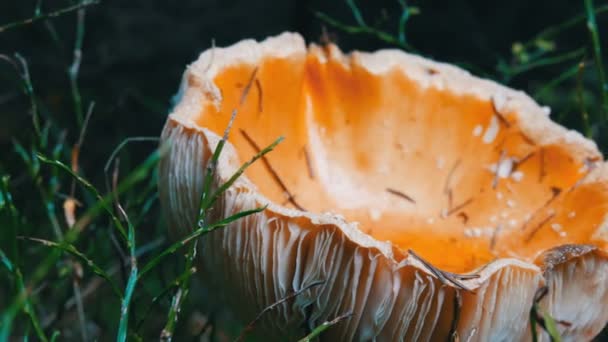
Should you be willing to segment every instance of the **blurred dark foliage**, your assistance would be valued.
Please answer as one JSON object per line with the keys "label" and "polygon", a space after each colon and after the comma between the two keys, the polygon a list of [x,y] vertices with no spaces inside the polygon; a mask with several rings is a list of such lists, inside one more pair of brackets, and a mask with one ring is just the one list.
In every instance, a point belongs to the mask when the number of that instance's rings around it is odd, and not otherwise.
{"label": "blurred dark foliage", "polygon": [[[285,1],[190,0],[176,1],[141,0],[129,1],[106,0],[88,9],[80,81],[84,101],[96,100],[98,106],[92,124],[102,133],[96,146],[110,146],[126,135],[150,135],[158,133],[164,122],[170,96],[175,92],[185,65],[195,60],[199,53],[210,46],[213,38],[218,46],[230,44],[244,38],[260,39],[286,30],[301,32],[309,42],[319,42],[324,24],[314,16],[314,11],[321,11],[344,22],[353,22],[351,12],[344,2],[315,0]],[[555,1],[522,1],[500,2],[476,1],[427,1],[413,4],[420,8],[421,14],[413,17],[408,24],[407,35],[410,42],[420,52],[437,60],[474,66],[477,74],[497,75],[496,66],[499,58],[509,58],[513,42],[528,40],[545,27],[567,20],[576,14],[584,13],[582,1],[559,0]],[[2,33],[0,37],[0,53],[20,52],[30,63],[32,77],[39,96],[45,100],[54,116],[68,127],[73,124],[68,83],[65,70],[71,61],[75,27],[75,14],[61,18]],[[8,148],[9,139],[16,131],[26,135],[29,119],[23,114],[26,101],[16,95],[15,78],[11,69],[1,67],[0,99],[4,108],[0,133],[0,148]],[[388,30],[395,24],[400,9],[395,0],[359,1],[362,12]],[[346,34],[330,27],[326,28],[344,50],[358,49],[367,50],[386,48],[387,44],[371,36]],[[541,68],[517,77],[511,82],[512,86],[525,90],[533,89],[563,71],[567,65]],[[0,2],[0,23],[33,16],[34,0]],[[561,34],[557,42],[560,50],[572,50],[588,44],[586,28],[583,24]],[[59,8],[70,3],[65,1],[45,1],[45,9]],[[600,16],[600,27],[608,28],[608,16]],[[49,25],[59,39],[54,40],[49,32]],[[608,30],[604,30],[603,39],[608,39]]]}
{"label": "blurred dark foliage", "polygon": [[[103,184],[103,165],[116,145],[128,136],[158,136],[164,124],[171,98],[176,91],[185,66],[211,45],[224,46],[245,38],[261,39],[285,31],[298,31],[310,42],[320,42],[324,32],[344,50],[373,50],[392,46],[372,36],[348,34],[328,25],[315,16],[316,10],[342,22],[354,24],[351,11],[344,1],[305,0],[259,1],[229,0],[183,0],[179,1],[137,0],[127,1],[104,0],[99,4],[88,8],[79,83],[85,108],[93,100],[96,104],[82,150],[81,172],[96,184]],[[476,74],[502,81],[505,77],[497,67],[499,60],[512,60],[514,43],[528,41],[545,28],[584,13],[583,1],[566,0],[542,1],[517,0],[504,2],[488,1],[428,1],[411,2],[421,13],[411,17],[406,32],[408,41],[419,53],[437,60],[461,65]],[[52,117],[56,135],[66,132],[66,141],[73,143],[79,135],[66,71],[72,60],[76,26],[76,13],[66,15],[0,33],[0,54],[11,55],[17,51],[27,60],[43,120]],[[38,204],[34,188],[23,185],[25,177],[20,158],[14,153],[13,141],[29,142],[33,134],[28,99],[22,94],[18,77],[9,64],[0,64],[0,170],[12,176],[15,200],[27,213],[37,213],[40,217],[28,217],[32,224],[44,222],[45,216],[33,208]],[[570,127],[581,129],[580,110],[575,104],[575,80],[571,79],[554,88],[539,100],[553,107],[553,116]],[[87,313],[101,340],[112,339],[117,317],[119,304],[108,293],[87,299]],[[510,86],[533,93],[581,59],[530,70],[508,80]],[[401,8],[395,0],[358,1],[368,22],[394,33]],[[0,25],[33,16],[36,0],[7,0],[0,2]],[[589,46],[589,35],[583,22],[559,34],[554,41],[557,50],[565,52]],[[590,66],[584,73],[583,88],[591,114],[599,111],[599,92],[595,73]],[[126,170],[133,167],[156,147],[152,144],[141,143],[130,146],[128,153],[123,153],[120,168]],[[156,210],[145,221],[140,233],[142,244],[165,231]],[[608,13],[597,16],[604,54],[608,56]],[[44,12],[74,4],[66,0],[43,1]],[[85,245],[86,250],[104,255],[112,255],[108,244],[102,243],[98,246]],[[150,317],[157,327],[164,323],[166,306]],[[86,233],[90,242],[104,237],[104,230],[91,230]],[[69,286],[54,303],[59,306],[70,296]],[[595,131],[602,147],[606,146],[601,124]],[[144,285],[147,292],[156,293],[162,285]],[[608,1],[595,1],[596,7],[607,5]],[[189,304],[187,317],[197,308]],[[56,308],[44,308],[43,314],[49,314]],[[0,307],[7,303],[0,295]],[[63,315],[74,319],[74,312]],[[585,55],[584,59],[592,61],[592,55]],[[62,160],[70,160],[66,152]]]}
{"label": "blurred dark foliage", "polygon": [[[164,122],[170,97],[175,92],[184,68],[215,40],[218,46],[228,45],[244,38],[260,39],[286,30],[300,32],[310,42],[319,42],[324,26],[344,50],[386,48],[387,44],[371,36],[346,34],[329,27],[314,16],[314,11],[321,11],[344,22],[353,22],[351,12],[344,2],[315,0],[285,1],[192,0],[174,1],[143,0],[129,1],[106,0],[87,10],[86,29],[80,78],[80,84],[85,102],[95,100],[98,105],[91,125],[103,133],[95,136],[96,147],[111,146],[127,135],[157,135]],[[513,42],[528,40],[544,28],[561,22],[584,12],[582,1],[523,1],[501,2],[475,1],[428,1],[412,4],[420,8],[421,14],[412,17],[407,27],[407,37],[420,53],[438,60],[474,66],[474,73],[497,77],[496,65],[500,58],[509,59]],[[65,127],[74,127],[66,68],[71,63],[75,26],[75,15],[71,14],[45,23],[41,22],[0,34],[0,53],[20,52],[30,63],[32,78],[39,97],[48,105],[47,109]],[[13,71],[6,67],[0,67],[0,99],[3,111],[0,133],[0,150],[10,149],[10,139],[16,133],[27,134],[30,119],[25,115],[27,103],[18,93]],[[396,0],[358,1],[362,11],[370,20],[392,32],[400,10]],[[509,85],[524,90],[532,90],[562,72],[569,65],[565,64],[535,70],[515,77]],[[0,23],[33,16],[34,0],[0,2]],[[557,42],[559,49],[566,51],[588,45],[586,27],[582,24],[561,34]],[[43,8],[51,9],[69,5],[70,1],[45,1]],[[608,28],[608,16],[600,16],[599,28]],[[603,31],[604,44],[608,39],[608,30]],[[596,7],[603,4],[596,0]],[[56,34],[56,41],[50,31]]]}

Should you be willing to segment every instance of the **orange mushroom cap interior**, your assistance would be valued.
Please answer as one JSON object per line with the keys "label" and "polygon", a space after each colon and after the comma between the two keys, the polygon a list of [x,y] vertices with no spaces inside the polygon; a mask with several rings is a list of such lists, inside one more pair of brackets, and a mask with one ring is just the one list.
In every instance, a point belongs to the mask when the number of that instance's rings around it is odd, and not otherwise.
{"label": "orange mushroom cap interior", "polygon": [[[584,163],[575,159],[560,145],[537,145],[519,129],[518,116],[513,113],[498,113],[492,101],[433,87],[424,87],[396,68],[381,74],[372,73],[354,59],[324,58],[321,48],[313,47],[306,57],[264,58],[258,65],[234,64],[222,69],[213,80],[221,92],[222,101],[219,107],[208,104],[197,119],[197,124],[222,135],[234,108],[239,111],[229,139],[243,162],[257,152],[247,137],[263,148],[282,135],[286,140],[265,158],[289,191],[286,193],[263,162],[257,162],[245,174],[266,197],[276,203],[291,207],[296,205],[312,213],[330,212],[344,216],[347,221],[357,221],[362,231],[381,241],[389,240],[401,250],[411,249],[440,269],[455,272],[471,271],[497,258],[510,257],[531,261],[545,249],[567,243],[594,243],[593,235],[604,218],[608,196],[607,185],[598,183],[577,184],[589,170]],[[242,90],[250,84],[248,93],[241,105]]]}

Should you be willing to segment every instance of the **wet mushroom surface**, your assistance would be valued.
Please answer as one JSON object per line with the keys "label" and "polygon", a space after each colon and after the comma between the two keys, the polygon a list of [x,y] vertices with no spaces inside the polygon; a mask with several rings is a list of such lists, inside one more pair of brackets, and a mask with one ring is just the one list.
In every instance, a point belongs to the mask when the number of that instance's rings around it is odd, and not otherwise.
{"label": "wet mushroom surface", "polygon": [[277,336],[296,336],[337,315],[350,312],[354,315],[322,337],[331,340],[432,340],[457,336],[463,340],[530,340],[529,313],[537,290],[547,285],[549,291],[539,304],[563,323],[558,328],[567,340],[591,339],[608,320],[607,240],[608,184],[603,159],[593,142],[552,122],[549,108],[541,107],[523,93],[472,76],[458,68],[392,50],[344,55],[335,45],[306,47],[299,35],[283,34],[260,43],[245,41],[228,48],[207,50],[185,73],[181,100],[168,119],[162,138],[173,141],[170,151],[161,164],[161,196],[174,233],[183,234],[193,223],[201,182],[209,157],[236,109],[226,151],[220,158],[216,183],[221,184],[243,163],[281,135],[286,139],[274,151],[248,169],[243,177],[224,194],[213,215],[217,220],[243,210],[268,205],[264,212],[243,219],[201,240],[201,261],[210,286],[222,286],[231,298],[226,298],[245,320],[279,299],[316,281],[324,281],[266,317],[260,329]]}

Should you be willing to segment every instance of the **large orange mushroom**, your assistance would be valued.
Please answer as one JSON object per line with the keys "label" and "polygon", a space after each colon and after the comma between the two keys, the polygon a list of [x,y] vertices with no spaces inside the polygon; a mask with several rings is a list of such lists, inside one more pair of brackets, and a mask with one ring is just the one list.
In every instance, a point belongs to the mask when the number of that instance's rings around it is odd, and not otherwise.
{"label": "large orange mushroom", "polygon": [[456,67],[394,50],[343,55],[335,45],[306,47],[300,35],[287,33],[258,42],[246,40],[229,47],[208,49],[185,71],[180,100],[168,119],[161,138],[172,143],[160,166],[160,195],[173,233],[184,234],[195,226],[200,193],[207,163],[230,119],[232,110],[239,109],[231,134],[217,166],[216,185],[225,182],[242,163],[282,134],[286,140],[262,162],[256,163],[222,195],[208,219],[220,219],[243,210],[268,205],[267,209],[207,235],[200,243],[200,259],[205,281],[246,322],[267,306],[315,282],[324,281],[266,314],[256,328],[277,338],[302,336],[308,329],[349,311],[353,316],[328,330],[321,338],[329,340],[406,340],[515,341],[532,339],[530,313],[537,291],[546,286],[549,292],[537,305],[558,321],[558,330],[566,340],[590,340],[608,322],[608,171],[594,142],[551,121],[548,108],[540,106],[525,94],[473,76]]}

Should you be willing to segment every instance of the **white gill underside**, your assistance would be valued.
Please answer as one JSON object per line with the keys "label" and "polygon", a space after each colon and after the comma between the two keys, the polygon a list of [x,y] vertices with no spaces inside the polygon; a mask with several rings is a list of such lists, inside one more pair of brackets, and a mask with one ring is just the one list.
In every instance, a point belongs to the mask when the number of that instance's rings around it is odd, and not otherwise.
{"label": "white gill underside", "polygon": [[[353,313],[351,318],[333,327],[321,336],[328,341],[366,340],[393,341],[401,340],[424,341],[447,340],[454,331],[461,341],[523,341],[531,339],[528,317],[534,294],[545,281],[537,266],[513,260],[500,260],[481,269],[479,279],[462,282],[475,291],[471,292],[443,284],[427,269],[411,256],[397,263],[384,249],[360,243],[360,237],[338,223],[312,224],[310,215],[276,210],[277,206],[271,204],[266,211],[240,220],[201,239],[200,272],[208,289],[224,296],[223,302],[245,322],[249,321],[267,306],[317,281],[323,282],[276,309],[267,312],[256,326],[257,332],[276,339],[302,337],[308,329],[342,314]],[[193,227],[206,161],[219,138],[207,130],[185,128],[170,119],[163,133],[163,141],[171,141],[171,145],[160,166],[160,195],[174,234],[182,235]],[[547,276],[551,294],[541,304],[559,319],[563,313],[572,326],[559,326],[565,340],[577,341],[586,339],[598,333],[607,319],[607,311],[599,304],[606,301],[608,265],[591,253],[556,266]],[[244,210],[256,208],[269,202],[243,177],[222,196],[209,219],[217,220]],[[236,165],[235,154],[228,143],[219,165],[220,175],[215,182],[224,182]]]}

